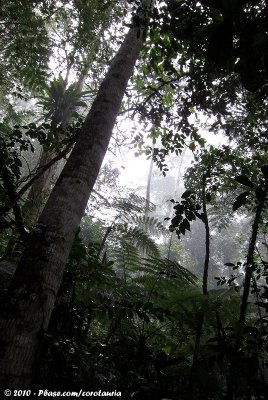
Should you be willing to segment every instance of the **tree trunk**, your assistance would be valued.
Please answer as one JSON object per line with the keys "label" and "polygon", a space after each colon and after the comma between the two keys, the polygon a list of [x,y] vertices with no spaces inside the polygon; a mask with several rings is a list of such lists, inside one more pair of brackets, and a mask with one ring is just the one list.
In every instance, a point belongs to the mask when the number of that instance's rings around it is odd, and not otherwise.
{"label": "tree trunk", "polygon": [[[189,398],[194,400],[195,396],[196,383],[195,380],[195,375],[197,371],[200,354],[200,345],[202,336],[203,324],[204,324],[206,303],[204,302],[201,307],[197,314],[197,323],[195,339],[195,344],[192,364],[189,383]],[[204,217],[205,231],[205,255],[203,276],[202,283],[203,296],[208,296],[208,274],[210,258],[210,231],[208,218],[206,198],[206,182],[207,176],[204,172],[202,179],[202,209]]]}
{"label": "tree trunk", "polygon": [[4,309],[0,322],[0,349],[1,353],[0,372],[0,386],[5,388],[16,389],[30,388],[32,382],[44,334],[47,328],[61,282],[64,270],[75,234],[78,228],[106,152],[116,119],[126,87],[143,44],[145,29],[152,0],[143,0],[134,24],[130,29],[112,62],[84,124],[75,146],[58,180],[32,233],[27,247],[13,279],[9,293],[9,300]]}
{"label": "tree trunk", "polygon": [[[33,184],[30,189],[27,200],[24,207],[24,214],[28,222],[32,225],[37,221],[49,192],[51,181],[55,173],[58,163],[55,163],[44,172]],[[38,168],[42,168],[52,160],[56,156],[56,152],[43,150],[42,148],[40,160]]]}
{"label": "tree trunk", "polygon": [[204,217],[205,231],[205,258],[203,275],[202,286],[203,290],[203,294],[206,295],[208,294],[208,272],[209,268],[210,252],[210,230],[209,226],[207,209],[206,200],[206,176],[204,173],[202,181],[202,209]]}
{"label": "tree trunk", "polygon": [[[152,148],[152,152],[149,169],[147,180],[146,193],[146,202],[144,214],[145,218],[148,218],[150,209],[151,201],[151,185],[153,173],[153,165],[154,161],[153,160],[154,148],[155,146],[153,144]],[[144,230],[147,231],[147,229]]]}
{"label": "tree trunk", "polygon": [[266,199],[268,192],[268,179],[266,179],[261,198],[260,198],[258,203],[252,228],[252,232],[249,244],[246,262],[245,267],[245,274],[244,285],[241,303],[240,310],[240,316],[239,320],[241,325],[245,325],[246,316],[246,312],[248,304],[248,298],[249,296],[252,277],[254,270],[254,256],[256,245],[258,233],[259,226],[261,219],[261,215],[263,211],[265,204]]}
{"label": "tree trunk", "polygon": [[[152,153],[150,163],[147,180],[146,191],[146,196],[144,214],[144,221],[143,228],[144,232],[148,233],[148,221],[151,205],[151,186],[153,174],[153,165],[154,161],[153,158],[155,145],[153,143],[152,148]],[[152,128],[152,134],[155,129],[154,125]],[[143,252],[143,257],[145,257],[145,252]]]}

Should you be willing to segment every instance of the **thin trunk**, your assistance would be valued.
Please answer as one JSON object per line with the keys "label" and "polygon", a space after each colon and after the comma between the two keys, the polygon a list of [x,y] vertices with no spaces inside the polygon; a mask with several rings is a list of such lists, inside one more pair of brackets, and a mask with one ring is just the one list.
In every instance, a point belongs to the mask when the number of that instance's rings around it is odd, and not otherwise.
{"label": "thin trunk", "polygon": [[146,190],[146,201],[145,210],[144,214],[145,218],[148,217],[149,212],[150,208],[150,204],[151,186],[152,178],[153,166],[153,162],[154,144],[152,147],[152,154],[150,162],[149,170],[148,174]]}
{"label": "thin trunk", "polygon": [[[154,143],[152,147],[152,152],[149,169],[147,180],[146,192],[146,196],[144,214],[144,219],[143,229],[147,234],[148,228],[148,220],[150,208],[151,198],[151,187],[153,168],[153,162],[154,146],[155,148]],[[145,251],[141,252],[143,253],[142,256],[145,257]],[[155,129],[155,126],[152,127],[152,133]]]}
{"label": "thin trunk", "polygon": [[[242,329],[245,324],[249,293],[250,293],[251,282],[254,270],[254,256],[256,245],[258,233],[259,224],[261,219],[261,215],[264,208],[265,203],[268,192],[268,181],[266,178],[265,183],[262,195],[258,203],[252,228],[252,232],[249,244],[246,262],[245,267],[245,275],[243,292],[241,301],[240,310],[239,323]],[[234,357],[230,364],[230,370],[228,379],[227,384],[227,388],[226,399],[231,400],[235,399],[235,390],[237,378],[240,372],[239,369],[240,352],[239,351],[241,345],[242,339],[242,335],[238,336],[235,344],[234,353],[235,357]]]}
{"label": "thin trunk", "polygon": [[[145,218],[148,217],[149,212],[150,208],[150,204],[151,186],[152,179],[153,165],[153,160],[155,145],[153,142],[152,146],[152,150],[150,163],[148,175],[147,179],[146,194],[146,202],[144,214]],[[153,124],[149,131],[151,136],[153,137],[155,136],[156,128],[155,124]]]}
{"label": "thin trunk", "polygon": [[9,301],[6,305],[0,320],[1,338],[0,386],[6,388],[28,388],[32,385],[34,371],[37,364],[44,333],[46,332],[72,244],[106,152],[125,90],[144,41],[145,26],[148,20],[149,10],[152,4],[152,0],[143,0],[139,13],[123,42],[112,62],[84,124],[75,146],[49,198],[34,230],[13,279],[9,293]]}
{"label": "thin trunk", "polygon": [[240,324],[244,325],[246,316],[246,312],[248,303],[249,292],[250,292],[251,281],[254,269],[254,261],[253,261],[255,250],[258,232],[259,224],[261,219],[261,215],[264,207],[266,198],[268,193],[268,180],[266,180],[263,192],[258,204],[252,228],[252,232],[248,250],[245,268],[245,275],[244,286],[241,303],[240,310],[240,319],[239,317]]}
{"label": "thin trunk", "polygon": [[197,321],[195,337],[195,343],[193,357],[191,369],[190,373],[189,388],[189,397],[190,399],[195,398],[195,392],[196,386],[195,379],[195,375],[197,371],[199,357],[200,355],[200,345],[202,333],[203,324],[204,320],[204,311],[202,307],[197,314]]}
{"label": "thin trunk", "polygon": [[[142,225],[142,228],[145,233],[149,232],[148,231],[149,221],[149,216],[151,200],[151,186],[153,171],[153,162],[154,164],[153,158],[155,145],[153,143],[152,147],[152,151],[150,163],[147,180],[146,191],[146,195],[144,213],[144,221]],[[146,257],[146,252],[145,248],[140,250],[141,262],[141,267],[142,269],[142,265],[145,260],[142,259]],[[153,134],[155,130],[155,125],[153,125],[151,129],[151,133]]]}
{"label": "thin trunk", "polygon": [[103,249],[104,249],[106,242],[107,239],[113,228],[113,224],[109,226],[108,226],[105,233],[99,248],[96,258],[99,259]]}
{"label": "thin trunk", "polygon": [[203,294],[206,295],[208,294],[208,271],[209,267],[210,251],[210,230],[208,220],[207,208],[206,203],[206,176],[204,173],[203,177],[202,186],[202,205],[204,218],[205,230],[205,259],[203,275],[203,281],[202,286],[203,290]]}
{"label": "thin trunk", "polygon": [[[179,159],[177,173],[175,177],[174,187],[173,191],[174,197],[175,200],[177,198],[179,190],[180,182],[182,182],[182,168],[185,155],[187,148],[186,146],[185,146],[182,151]],[[169,216],[171,217],[173,213],[173,205],[174,204],[170,203],[170,209]]]}
{"label": "thin trunk", "polygon": [[186,153],[187,147],[185,146],[180,154],[179,165],[177,170],[177,174],[175,178],[174,189],[174,198],[176,198],[178,194],[178,192],[179,186],[182,181],[182,169],[184,158]]}
{"label": "thin trunk", "polygon": [[[208,287],[207,289],[209,263],[210,259],[210,232],[208,219],[206,199],[206,175],[204,172],[202,180],[202,209],[204,217],[205,231],[205,255],[203,276],[202,285],[203,293],[204,297],[208,295]],[[196,388],[195,379],[195,374],[197,370],[200,353],[200,346],[202,334],[203,325],[205,316],[205,308],[203,304],[200,310],[197,315],[197,324],[195,340],[195,344],[192,364],[190,378],[189,388],[190,394],[190,398],[194,398],[195,386]]]}

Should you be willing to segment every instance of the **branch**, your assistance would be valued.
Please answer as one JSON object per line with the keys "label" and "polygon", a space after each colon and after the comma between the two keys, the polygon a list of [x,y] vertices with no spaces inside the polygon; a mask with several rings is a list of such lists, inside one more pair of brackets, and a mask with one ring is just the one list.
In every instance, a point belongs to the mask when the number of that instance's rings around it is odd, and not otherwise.
{"label": "branch", "polygon": [[143,113],[141,114],[149,114],[147,113],[146,113],[145,108],[146,103],[153,97],[165,86],[171,83],[181,81],[179,80],[187,75],[186,72],[179,77],[171,79],[167,81],[163,81],[160,85],[151,92],[143,102],[141,105],[137,105],[136,107],[131,107],[118,113],[118,115],[122,115],[128,112],[135,111]]}
{"label": "branch", "polygon": [[45,165],[41,167],[39,167],[36,174],[17,192],[14,191],[14,194],[12,198],[9,203],[0,209],[0,214],[4,214],[11,210],[9,209],[14,208],[14,207],[24,194],[40,176],[47,170],[55,163],[67,155],[70,150],[76,139],[76,134],[74,138],[68,143],[63,151],[62,151],[49,162]]}
{"label": "branch", "polygon": [[16,192],[14,188],[14,185],[12,181],[11,175],[5,163],[4,159],[4,157],[1,151],[0,158],[0,173],[2,177],[3,183],[4,188],[9,198],[12,205],[10,208],[13,208],[13,212],[15,217],[15,222],[19,233],[23,236],[24,236],[26,232],[24,227],[22,215],[21,210],[18,204],[14,203],[14,199],[16,198]]}

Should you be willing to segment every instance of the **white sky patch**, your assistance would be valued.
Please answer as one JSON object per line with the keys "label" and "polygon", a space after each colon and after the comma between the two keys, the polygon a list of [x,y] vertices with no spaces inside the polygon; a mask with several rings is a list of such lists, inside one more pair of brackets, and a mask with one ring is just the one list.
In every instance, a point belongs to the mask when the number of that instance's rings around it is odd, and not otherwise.
{"label": "white sky patch", "polygon": [[148,172],[149,172],[150,160],[148,160],[146,156],[142,155],[137,157],[133,154],[133,151],[129,151],[127,155],[125,163],[121,165],[125,167],[121,169],[120,181],[123,185],[138,186],[145,186],[147,182]]}
{"label": "white sky patch", "polygon": [[[127,186],[133,188],[141,189],[146,187],[150,165],[150,157],[148,160],[148,156],[144,155],[135,156],[135,149],[127,149],[127,148],[122,151],[120,155],[118,154],[116,158],[112,154],[107,154],[105,158],[105,162],[109,159],[111,159],[120,172],[119,181],[120,185]],[[222,134],[218,134],[216,135],[211,132],[207,132],[203,131],[202,135],[206,140],[206,145],[220,146],[227,143],[227,138]],[[191,150],[187,149],[185,154],[183,157],[183,170],[189,167],[193,159],[193,154]],[[155,163],[153,167],[154,172],[158,171],[158,176],[162,174]],[[167,173],[167,175],[170,173],[174,174],[174,170],[172,173],[171,171]],[[143,194],[145,197],[145,189]],[[178,155],[178,160],[180,157]]]}

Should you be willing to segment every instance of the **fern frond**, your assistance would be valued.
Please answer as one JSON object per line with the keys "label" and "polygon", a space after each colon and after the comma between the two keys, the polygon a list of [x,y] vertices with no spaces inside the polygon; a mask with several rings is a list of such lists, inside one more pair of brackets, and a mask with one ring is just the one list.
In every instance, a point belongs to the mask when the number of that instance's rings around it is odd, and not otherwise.
{"label": "fern frond", "polygon": [[144,255],[150,255],[156,257],[160,257],[160,252],[157,245],[154,240],[150,237],[148,233],[137,227],[132,227],[125,223],[120,224],[116,224],[113,231],[120,235],[117,239],[120,243],[122,240],[126,240],[132,243],[133,246],[137,247],[138,250],[144,253]]}
{"label": "fern frond", "polygon": [[[120,199],[118,200],[113,204],[114,208],[123,213],[124,215],[129,216],[130,213],[143,213],[146,206],[148,207],[146,200],[144,197],[131,193],[128,198],[124,199]],[[153,211],[155,209],[155,205],[151,202],[149,205],[149,211]]]}
{"label": "fern frond", "polygon": [[157,218],[143,215],[133,215],[130,220],[140,228],[145,230],[147,232],[154,236],[165,235],[166,235],[170,232],[167,229]]}
{"label": "fern frond", "polygon": [[189,283],[193,285],[197,285],[198,279],[195,275],[176,261],[172,261],[166,258],[165,259],[155,258],[145,258],[144,261],[144,266],[148,267],[153,268],[158,271],[159,274],[166,278],[175,278],[181,281]]}
{"label": "fern frond", "polygon": [[133,227],[135,228],[130,228],[126,234],[125,233],[125,238],[126,238],[132,241],[133,245],[134,245],[141,251],[145,254],[150,255],[156,257],[160,257],[160,252],[157,245],[153,239],[145,232],[141,229],[137,227]]}
{"label": "fern frond", "polygon": [[138,249],[131,243],[130,242],[126,240],[122,240],[120,243],[120,247],[119,247],[112,252],[112,256],[115,261],[115,265],[120,265],[118,266],[126,268],[131,271],[136,270],[139,268],[140,262],[140,258]]}

